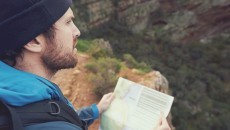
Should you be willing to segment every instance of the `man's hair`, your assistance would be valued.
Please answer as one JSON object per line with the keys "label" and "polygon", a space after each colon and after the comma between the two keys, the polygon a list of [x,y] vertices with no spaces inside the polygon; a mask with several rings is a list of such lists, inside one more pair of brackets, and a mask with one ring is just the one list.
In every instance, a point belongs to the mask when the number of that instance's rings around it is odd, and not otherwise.
{"label": "man's hair", "polygon": [[[0,55],[0,60],[11,66],[15,66],[17,61],[16,60],[17,57],[23,58],[23,54],[22,53],[23,49],[23,45],[21,48],[18,48],[14,50],[11,50],[5,53]],[[54,29],[55,29],[53,26],[51,27],[45,31],[43,33],[46,39],[46,40],[51,41],[53,40],[55,36],[55,32]],[[53,42],[48,42],[51,43]]]}

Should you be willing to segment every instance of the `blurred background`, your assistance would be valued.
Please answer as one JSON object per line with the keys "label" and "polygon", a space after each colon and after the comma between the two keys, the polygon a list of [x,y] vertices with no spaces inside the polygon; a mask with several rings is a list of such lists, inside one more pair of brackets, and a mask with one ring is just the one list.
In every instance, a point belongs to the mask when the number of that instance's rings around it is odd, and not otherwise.
{"label": "blurred background", "polygon": [[[97,76],[91,77],[91,81],[97,84],[98,77],[103,78],[103,75],[98,76],[95,66],[107,64],[111,63],[110,67],[115,71],[108,71],[109,75],[105,76],[105,84],[111,84],[106,90],[115,86],[116,81],[111,81],[114,77],[110,76],[119,71],[120,67],[117,62],[121,61],[132,62],[129,65],[139,68],[143,72],[148,72],[150,69],[159,71],[168,79],[170,92],[175,98],[171,111],[172,117],[172,122],[176,130],[230,130],[230,35],[230,0],[74,0],[73,10],[76,16],[75,23],[81,32],[81,36],[77,46],[79,52],[86,52],[91,49],[90,55],[95,57],[94,63],[88,64],[87,68],[93,72]],[[100,88],[96,90],[95,94],[100,96],[106,92]],[[105,51],[98,51],[98,47],[107,50]],[[96,63],[95,59],[100,60]],[[110,59],[106,59],[109,55]]]}

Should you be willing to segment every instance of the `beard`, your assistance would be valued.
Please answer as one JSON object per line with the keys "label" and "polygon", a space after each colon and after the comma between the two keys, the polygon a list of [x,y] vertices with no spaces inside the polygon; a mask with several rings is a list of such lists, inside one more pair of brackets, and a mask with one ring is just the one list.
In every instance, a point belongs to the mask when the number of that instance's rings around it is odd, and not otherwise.
{"label": "beard", "polygon": [[73,51],[64,51],[62,46],[58,46],[58,45],[54,43],[55,44],[48,45],[41,58],[45,66],[50,70],[54,72],[55,72],[62,69],[73,68],[76,66],[78,61],[77,58],[76,54],[73,53],[74,49]]}

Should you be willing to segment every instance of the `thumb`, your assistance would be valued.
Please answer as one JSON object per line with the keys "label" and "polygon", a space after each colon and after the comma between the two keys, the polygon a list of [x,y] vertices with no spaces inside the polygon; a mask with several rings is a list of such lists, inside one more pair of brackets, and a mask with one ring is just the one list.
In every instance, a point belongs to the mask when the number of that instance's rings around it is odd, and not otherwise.
{"label": "thumb", "polygon": [[162,120],[162,124],[168,124],[167,121],[166,117],[164,116],[162,112],[161,111]]}
{"label": "thumb", "polygon": [[[166,128],[171,128],[170,127],[167,120],[166,117],[163,116],[163,112],[162,115],[162,126],[164,126]],[[170,130],[172,129],[168,129]]]}
{"label": "thumb", "polygon": [[161,126],[162,122],[162,113],[161,111],[159,119],[156,125],[156,128],[154,129],[157,129]]}

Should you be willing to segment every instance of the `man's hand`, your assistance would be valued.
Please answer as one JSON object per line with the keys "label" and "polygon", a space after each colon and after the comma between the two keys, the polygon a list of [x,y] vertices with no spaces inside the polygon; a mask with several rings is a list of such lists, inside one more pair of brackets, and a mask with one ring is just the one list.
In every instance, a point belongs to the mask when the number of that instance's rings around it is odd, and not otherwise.
{"label": "man's hand", "polygon": [[161,116],[159,122],[157,124],[156,128],[153,130],[171,130],[171,128],[170,128],[166,119],[163,115],[161,111]]}
{"label": "man's hand", "polygon": [[109,94],[105,94],[97,105],[99,111],[99,115],[100,114],[106,110],[109,106],[113,100],[115,96],[114,97],[114,93],[107,93]]}

